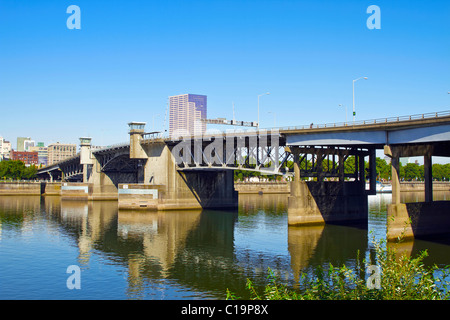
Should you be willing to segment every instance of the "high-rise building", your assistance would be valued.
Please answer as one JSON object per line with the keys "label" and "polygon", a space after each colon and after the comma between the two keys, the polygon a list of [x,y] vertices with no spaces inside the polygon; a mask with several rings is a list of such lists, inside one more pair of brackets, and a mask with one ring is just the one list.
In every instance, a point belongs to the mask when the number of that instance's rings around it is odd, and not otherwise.
{"label": "high-rise building", "polygon": [[201,121],[200,119],[207,119],[207,99],[206,95],[184,94],[182,95],[170,96],[170,106],[169,133],[171,137],[187,136],[192,135],[202,135],[206,130],[206,123]]}
{"label": "high-rise building", "polygon": [[51,144],[47,147],[48,157],[48,165],[51,165],[57,162],[64,160],[73,156],[76,155],[76,144],[62,144],[58,142],[56,143]]}

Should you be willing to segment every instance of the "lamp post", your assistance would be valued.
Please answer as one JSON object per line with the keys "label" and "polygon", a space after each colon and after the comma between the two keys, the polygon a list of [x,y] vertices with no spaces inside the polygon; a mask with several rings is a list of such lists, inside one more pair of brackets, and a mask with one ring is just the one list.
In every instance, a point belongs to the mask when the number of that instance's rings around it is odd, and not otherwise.
{"label": "lamp post", "polygon": [[360,77],[360,78],[353,80],[353,122],[355,122],[355,118],[356,114],[355,109],[355,90],[354,88],[355,82],[361,79],[363,79],[367,80],[369,78],[365,77]]}
{"label": "lamp post", "polygon": [[[345,106],[345,121],[347,124],[348,119],[347,121],[347,106]],[[339,104],[339,106],[344,106],[341,104]]]}
{"label": "lamp post", "polygon": [[269,95],[270,93],[269,92],[262,94],[258,95],[258,112],[257,127],[258,131],[259,129],[259,120],[260,122],[259,113],[260,115],[259,109],[259,105],[260,97],[265,95]]}

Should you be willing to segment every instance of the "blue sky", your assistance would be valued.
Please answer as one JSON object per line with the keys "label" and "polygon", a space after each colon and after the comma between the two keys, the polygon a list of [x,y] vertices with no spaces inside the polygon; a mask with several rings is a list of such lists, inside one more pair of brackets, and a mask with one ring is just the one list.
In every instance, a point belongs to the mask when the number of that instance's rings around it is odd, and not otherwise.
{"label": "blue sky", "polygon": [[[31,136],[35,141],[77,143],[80,136],[91,136],[96,146],[128,141],[127,122],[132,121],[145,121],[150,132],[154,120],[158,131],[163,128],[168,96],[185,93],[204,94],[208,96],[208,118],[232,117],[232,105],[234,101],[236,120],[257,121],[257,95],[267,92],[272,93],[260,99],[260,127],[272,127],[276,112],[276,126],[286,126],[345,121],[345,109],[338,104],[346,105],[351,120],[352,94],[352,80],[362,76],[369,77],[356,83],[356,102],[357,120],[450,110],[450,27],[450,1],[354,0],[331,1],[265,0],[104,1],[89,0],[53,1],[0,0],[0,134],[15,145],[17,136]],[[65,11],[72,4],[81,8],[81,30],[69,30],[65,24],[70,15]],[[366,11],[369,5],[377,5],[381,10],[381,30],[368,30],[366,22],[370,15]]]}

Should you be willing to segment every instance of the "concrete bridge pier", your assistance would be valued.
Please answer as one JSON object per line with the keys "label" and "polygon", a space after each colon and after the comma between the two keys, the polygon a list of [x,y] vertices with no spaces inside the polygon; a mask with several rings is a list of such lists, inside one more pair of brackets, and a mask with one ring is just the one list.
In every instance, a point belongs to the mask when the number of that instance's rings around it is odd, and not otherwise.
{"label": "concrete bridge pier", "polygon": [[[387,240],[392,241],[405,240],[420,237],[450,233],[450,201],[433,201],[432,156],[450,156],[448,143],[432,143],[427,144],[403,146],[387,145],[384,148],[385,154],[391,158],[392,178],[391,177],[392,189],[392,203],[388,205],[387,216]],[[400,196],[399,161],[399,157],[409,157],[413,156],[424,156],[425,202],[409,203],[402,203]]]}
{"label": "concrete bridge pier", "polygon": [[[344,224],[354,224],[367,226],[368,212],[368,202],[367,195],[376,192],[374,183],[369,184],[372,189],[366,190],[364,160],[364,156],[369,156],[370,167],[369,176],[373,178],[375,170],[374,150],[352,150],[333,148],[308,148],[290,147],[289,151],[294,154],[294,179],[291,183],[291,193],[288,199],[288,225],[309,225],[329,223]],[[354,172],[346,174],[344,170],[344,163],[350,156],[354,156]],[[310,152],[312,156],[312,163],[307,165],[305,152]],[[325,158],[331,155],[334,162],[324,163]],[[308,181],[302,180],[303,177],[313,178]],[[345,181],[346,176],[351,180]]]}

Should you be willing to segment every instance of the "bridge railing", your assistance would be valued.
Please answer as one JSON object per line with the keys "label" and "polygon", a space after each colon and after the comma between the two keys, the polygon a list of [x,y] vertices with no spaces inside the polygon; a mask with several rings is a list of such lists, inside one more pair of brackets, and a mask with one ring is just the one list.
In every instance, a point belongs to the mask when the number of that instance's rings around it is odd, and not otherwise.
{"label": "bridge railing", "polygon": [[441,111],[439,112],[433,112],[420,114],[416,114],[403,116],[380,118],[365,120],[341,122],[334,123],[316,124],[311,123],[310,125],[279,127],[278,130],[299,130],[321,128],[331,128],[338,127],[355,126],[375,124],[393,123],[398,122],[416,120],[426,119],[430,119],[450,116],[450,111]]}
{"label": "bridge railing", "polygon": [[94,150],[91,151],[94,153],[100,151],[109,150],[107,149],[112,149],[116,148],[129,146],[130,142],[128,141],[129,142],[124,142],[118,143],[111,145],[106,146],[101,148],[97,148]]}

